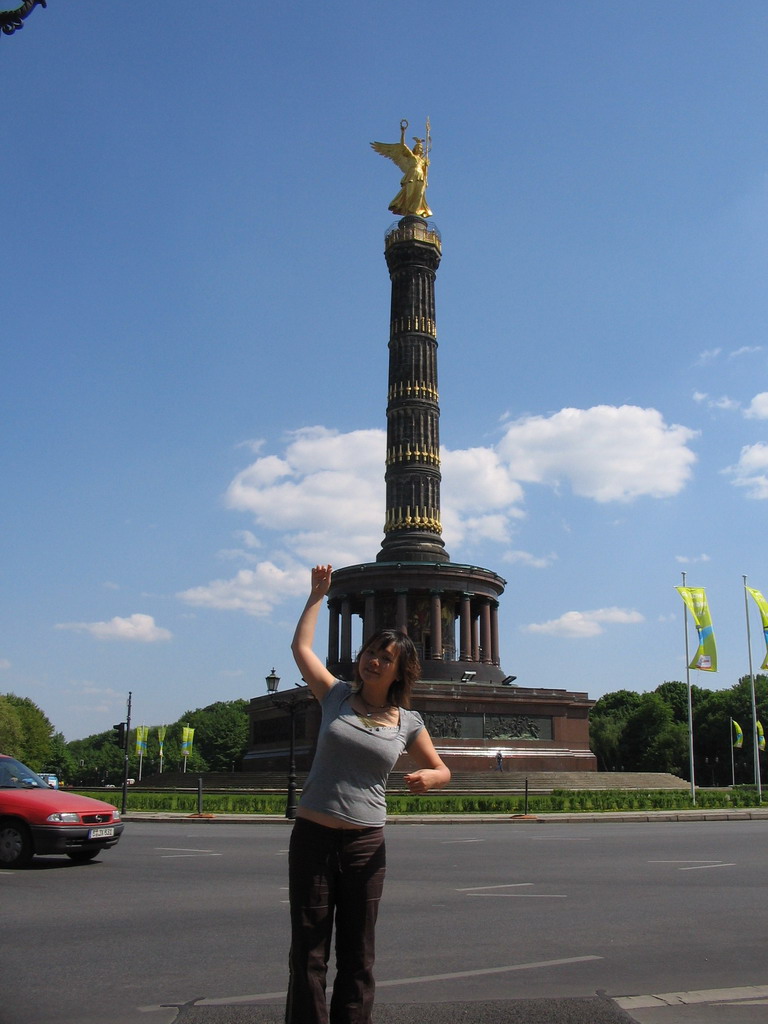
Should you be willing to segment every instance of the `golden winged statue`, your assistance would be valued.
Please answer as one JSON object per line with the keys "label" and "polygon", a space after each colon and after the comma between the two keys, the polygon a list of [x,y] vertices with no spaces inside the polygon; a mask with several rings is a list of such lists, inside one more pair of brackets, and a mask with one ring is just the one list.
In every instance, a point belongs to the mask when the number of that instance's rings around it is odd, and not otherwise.
{"label": "golden winged statue", "polygon": [[[425,140],[413,136],[414,146],[412,150],[405,142],[405,131],[409,124],[404,118],[400,123],[401,134],[399,143],[388,143],[374,142],[370,144],[377,153],[391,160],[402,170],[401,189],[389,205],[389,211],[401,216],[414,215],[425,218],[432,216],[432,212],[426,202],[426,193],[429,162],[428,152],[424,148]],[[427,122],[427,143],[429,147],[429,122]]]}

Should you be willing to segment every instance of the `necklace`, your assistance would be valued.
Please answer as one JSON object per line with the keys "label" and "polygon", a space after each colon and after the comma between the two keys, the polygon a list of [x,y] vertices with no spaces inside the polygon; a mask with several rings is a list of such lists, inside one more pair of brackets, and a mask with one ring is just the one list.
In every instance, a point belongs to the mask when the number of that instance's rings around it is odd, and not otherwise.
{"label": "necklace", "polygon": [[388,703],[381,705],[370,704],[365,698],[362,689],[359,692],[360,697],[368,712],[377,711],[381,711],[389,709],[392,705]]}

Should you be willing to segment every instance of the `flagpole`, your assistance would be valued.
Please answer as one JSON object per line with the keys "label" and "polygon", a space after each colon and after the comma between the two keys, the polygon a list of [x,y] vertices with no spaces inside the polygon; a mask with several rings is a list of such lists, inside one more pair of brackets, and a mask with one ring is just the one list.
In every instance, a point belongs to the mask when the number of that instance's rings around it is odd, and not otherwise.
{"label": "flagpole", "polygon": [[[684,605],[685,660],[686,668],[688,715],[689,757],[691,800],[694,806],[696,805],[695,776],[693,734],[693,721],[689,650],[688,639],[688,620],[687,605]],[[681,573],[683,588],[686,584],[686,571]]]}
{"label": "flagpole", "polygon": [[761,802],[761,778],[757,726],[757,713],[754,675],[751,648],[751,639],[747,585],[747,576],[743,575],[744,594],[748,652],[748,657],[751,691],[752,719],[753,727],[753,743],[754,775],[758,801]]}

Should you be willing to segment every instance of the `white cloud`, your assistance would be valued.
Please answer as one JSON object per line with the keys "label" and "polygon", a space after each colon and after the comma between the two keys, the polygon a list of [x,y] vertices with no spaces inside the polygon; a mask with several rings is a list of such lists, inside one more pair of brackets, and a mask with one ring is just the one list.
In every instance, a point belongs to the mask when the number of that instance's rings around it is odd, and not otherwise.
{"label": "white cloud", "polygon": [[695,391],[692,396],[694,401],[701,404],[706,402],[707,407],[711,409],[720,409],[728,411],[740,408],[741,404],[739,401],[732,399],[725,395],[715,399],[711,399],[707,393]]}
{"label": "white cloud", "polygon": [[604,633],[604,624],[631,624],[643,622],[644,618],[639,612],[613,607],[584,612],[570,611],[565,613],[557,619],[547,621],[543,623],[533,623],[523,627],[524,631],[568,638],[590,638]]}
{"label": "white cloud", "polygon": [[57,629],[88,633],[95,638],[101,640],[120,640],[145,643],[152,643],[171,639],[172,635],[170,631],[157,626],[152,616],[138,613],[127,618],[115,617],[108,622],[76,623],[64,623],[55,625]]}
{"label": "white cloud", "polygon": [[535,556],[528,552],[521,550],[511,550],[504,553],[502,557],[502,561],[514,564],[522,564],[532,568],[548,568],[557,558],[556,553],[551,553],[547,556]]}
{"label": "white cloud", "polygon": [[80,695],[93,696],[100,696],[125,700],[125,695],[120,693],[109,687],[102,687],[88,681],[84,681],[70,690]]}
{"label": "white cloud", "polygon": [[702,351],[699,355],[696,365],[706,365],[714,361],[723,352],[721,347]]}
{"label": "white cloud", "polygon": [[524,495],[522,488],[495,450],[491,448],[473,448],[462,450],[442,449],[441,458],[443,480],[441,495],[443,502],[458,511],[484,512],[492,509],[509,508],[522,502]]}
{"label": "white cloud", "polygon": [[730,359],[738,358],[744,355],[756,354],[762,352],[762,346],[743,346],[731,352],[728,357]]}
{"label": "white cloud", "polygon": [[252,454],[258,454],[265,446],[265,439],[248,439],[239,443],[234,447],[239,448],[246,448],[250,450]]}
{"label": "white cloud", "polygon": [[308,591],[309,572],[305,565],[296,565],[288,570],[281,569],[270,562],[261,562],[255,570],[247,569],[240,570],[233,578],[226,580],[215,580],[208,584],[189,589],[178,594],[178,598],[191,605],[226,610],[240,610],[257,617],[264,617],[270,614],[275,605],[289,596],[300,595]]}
{"label": "white cloud", "polygon": [[768,499],[768,444],[762,443],[757,443],[742,448],[738,462],[733,466],[727,468],[722,472],[733,475],[733,485],[748,488],[748,497],[759,499]]}
{"label": "white cloud", "polygon": [[692,564],[710,562],[710,556],[704,553],[700,555],[691,557],[680,555],[675,556],[675,560],[679,563]]}
{"label": "white cloud", "polygon": [[667,425],[658,411],[631,406],[599,406],[584,410],[566,408],[549,417],[535,416],[518,420],[509,426],[498,447],[514,479],[558,486],[564,479],[569,481],[575,494],[601,502],[620,501],[627,502],[643,496],[668,497],[679,493],[690,478],[696,455],[686,446],[698,433],[681,425]]}
{"label": "white cloud", "polygon": [[7,670],[11,668],[11,663],[8,659],[2,658],[0,660],[0,670]]}
{"label": "white cloud", "polygon": [[[266,616],[283,598],[306,592],[307,566],[321,562],[341,566],[374,559],[383,538],[386,431],[370,429],[343,433],[317,425],[290,433],[282,454],[261,454],[235,477],[226,492],[227,507],[251,515],[255,529],[238,532],[244,548],[221,552],[222,556],[248,565],[233,576],[183,591],[178,597],[193,606],[243,610],[253,616]],[[586,410],[566,409],[550,417],[526,417],[506,425],[498,446],[442,451],[441,511],[444,541],[449,552],[487,541],[508,548],[523,513],[523,481],[555,486],[568,479],[575,494],[601,502],[630,501],[641,496],[666,497],[678,493],[690,476],[695,456],[686,443],[697,435],[686,427],[666,425],[656,409],[601,406]],[[538,558],[512,548],[504,559],[544,568],[555,557]],[[271,544],[264,537],[268,531],[274,535]]]}
{"label": "white cloud", "polygon": [[384,485],[383,472],[386,434],[379,430],[362,430],[344,434],[321,427],[313,427],[293,432],[283,458],[272,455],[262,456],[237,475],[226,492],[226,502],[230,508],[251,513],[256,525],[283,532],[310,528],[339,532],[340,527],[349,532],[381,532],[384,510]]}
{"label": "white cloud", "polygon": [[728,411],[740,408],[741,403],[738,400],[732,399],[724,395],[719,398],[714,400],[709,403],[710,407]]}
{"label": "white cloud", "polygon": [[108,687],[103,687],[89,681],[73,683],[68,688],[68,703],[71,708],[81,713],[98,714],[104,714],[111,713],[121,706],[125,707],[125,694]]}
{"label": "white cloud", "polygon": [[745,418],[768,419],[768,392],[763,392],[754,396],[749,406],[744,411]]}
{"label": "white cloud", "polygon": [[246,548],[254,548],[261,547],[261,542],[252,531],[246,530],[239,530],[234,533],[235,538],[239,540]]}

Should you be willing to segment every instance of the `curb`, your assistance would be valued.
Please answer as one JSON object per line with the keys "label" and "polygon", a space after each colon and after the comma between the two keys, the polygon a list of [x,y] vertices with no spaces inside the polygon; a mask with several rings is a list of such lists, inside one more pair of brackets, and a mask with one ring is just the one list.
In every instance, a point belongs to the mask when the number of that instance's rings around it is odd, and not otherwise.
{"label": "curb", "polygon": [[[634,823],[768,820],[768,807],[748,809],[615,812],[591,813],[550,813],[533,815],[483,814],[443,815],[439,814],[417,815],[394,815],[387,818],[388,825],[465,824],[470,825],[507,823],[511,824],[616,823]],[[292,824],[291,820],[281,815],[209,814],[128,811],[121,817],[124,822],[159,822],[220,824]]]}

